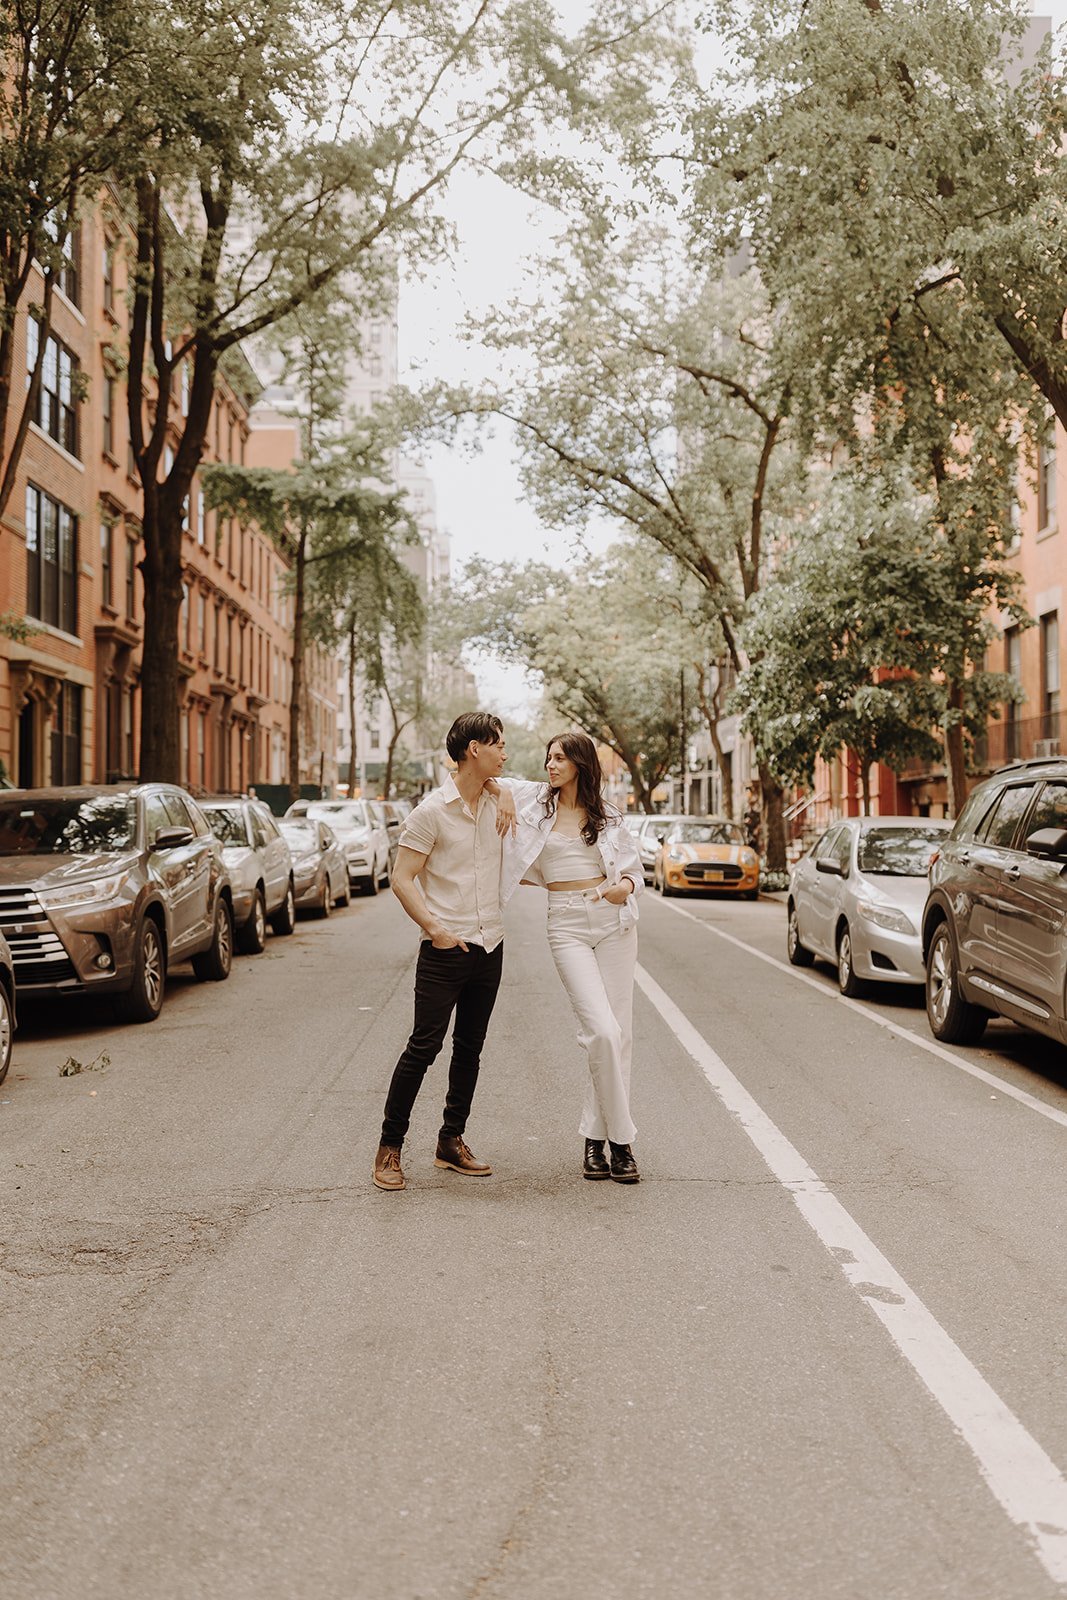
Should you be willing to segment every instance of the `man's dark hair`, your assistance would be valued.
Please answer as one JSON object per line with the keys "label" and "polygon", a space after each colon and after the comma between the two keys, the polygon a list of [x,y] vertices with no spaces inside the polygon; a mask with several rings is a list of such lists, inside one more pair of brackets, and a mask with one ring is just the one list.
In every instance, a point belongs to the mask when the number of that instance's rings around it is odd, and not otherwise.
{"label": "man's dark hair", "polygon": [[468,747],[471,742],[494,744],[501,742],[503,734],[503,725],[499,717],[483,712],[464,713],[455,720],[446,737],[446,748],[449,755],[457,764],[466,759]]}

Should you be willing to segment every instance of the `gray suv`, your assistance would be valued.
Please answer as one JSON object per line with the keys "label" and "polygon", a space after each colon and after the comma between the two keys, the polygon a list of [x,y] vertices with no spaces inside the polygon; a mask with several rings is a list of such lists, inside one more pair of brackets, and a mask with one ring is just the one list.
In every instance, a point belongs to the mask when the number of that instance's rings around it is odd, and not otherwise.
{"label": "gray suv", "polygon": [[19,996],[110,991],[117,995],[120,1014],[130,1021],[153,1021],[162,1007],[166,973],[173,963],[191,959],[197,977],[218,980],[228,977],[232,960],[233,922],[231,885],[220,847],[198,805],[178,787],[162,784],[146,784],[125,788],[108,786],[6,791],[0,795],[0,929],[10,946]]}
{"label": "gray suv", "polygon": [[928,1018],[935,1037],[949,1043],[976,1043],[993,1013],[1067,1044],[1067,759],[1040,759],[1007,766],[974,788],[942,849],[932,864],[922,929]]}

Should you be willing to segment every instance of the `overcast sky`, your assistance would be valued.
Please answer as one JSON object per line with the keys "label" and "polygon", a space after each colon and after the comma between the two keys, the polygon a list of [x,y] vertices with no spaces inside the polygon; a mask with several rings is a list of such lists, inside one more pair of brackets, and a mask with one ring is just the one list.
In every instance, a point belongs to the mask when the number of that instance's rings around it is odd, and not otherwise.
{"label": "overcast sky", "polygon": [[[454,181],[447,205],[461,241],[453,265],[423,282],[406,282],[402,292],[399,317],[401,381],[414,385],[440,378],[453,382],[488,377],[491,365],[458,336],[464,320],[508,299],[520,287],[524,266],[550,243],[553,219],[490,176],[471,172]],[[439,522],[452,536],[453,562],[460,565],[469,557],[549,559],[562,565],[573,558],[572,537],[544,527],[522,497],[510,434],[501,424],[476,457],[438,446],[424,456],[436,486]],[[535,695],[521,671],[494,661],[473,661],[485,705],[511,717],[524,717]],[[1067,0],[1054,0],[1032,8],[1036,14],[1052,16],[1055,26],[1067,26]],[[566,17],[580,18],[586,7],[577,0],[563,0],[560,9]],[[610,531],[604,527],[592,536],[593,544],[607,543]]]}

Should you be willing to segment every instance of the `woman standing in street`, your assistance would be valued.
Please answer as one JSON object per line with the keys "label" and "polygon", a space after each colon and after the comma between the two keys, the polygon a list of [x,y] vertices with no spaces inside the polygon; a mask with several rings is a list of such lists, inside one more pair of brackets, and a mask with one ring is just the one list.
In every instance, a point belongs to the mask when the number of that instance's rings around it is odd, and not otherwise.
{"label": "woman standing in street", "polygon": [[545,887],[548,892],[548,941],[556,966],[576,1016],[579,1043],[586,1049],[590,1079],[579,1128],[585,1142],[583,1177],[635,1184],[640,1176],[631,1146],[635,1133],[629,1106],[632,1038],[632,999],[637,950],[637,895],[643,888],[643,872],[635,842],[620,813],[603,801],[603,773],[593,741],[584,733],[568,732],[550,740],[546,756],[547,785],[503,781],[501,791],[511,790],[518,807],[514,838],[506,839],[500,903],[505,904],[520,881]]}

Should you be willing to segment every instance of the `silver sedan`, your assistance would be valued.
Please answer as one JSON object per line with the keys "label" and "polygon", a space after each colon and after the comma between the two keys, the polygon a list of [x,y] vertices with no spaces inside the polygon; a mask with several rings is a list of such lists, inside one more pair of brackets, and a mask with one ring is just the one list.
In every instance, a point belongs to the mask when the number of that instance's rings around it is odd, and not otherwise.
{"label": "silver sedan", "polygon": [[867,982],[921,984],[925,981],[920,932],[930,861],[952,829],[949,821],[903,817],[848,818],[831,826],[793,868],[788,899],[787,954],[793,966],[808,966],[817,956],[835,963],[840,991],[849,997],[861,993]]}
{"label": "silver sedan", "polygon": [[344,852],[330,827],[319,819],[308,817],[286,817],[279,825],[292,853],[295,897],[297,909],[316,911],[321,917],[329,917],[337,903],[348,905],[351,894],[347,864]]}

